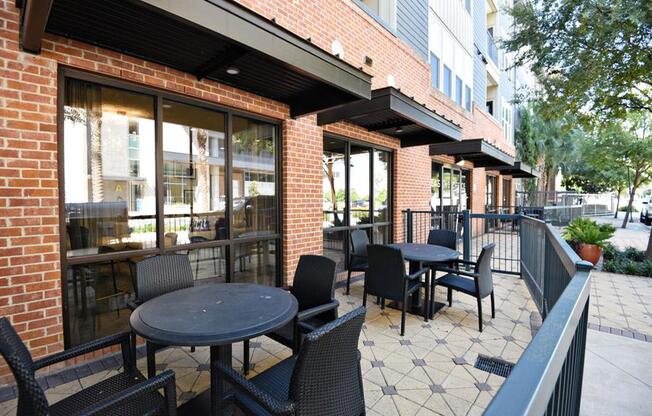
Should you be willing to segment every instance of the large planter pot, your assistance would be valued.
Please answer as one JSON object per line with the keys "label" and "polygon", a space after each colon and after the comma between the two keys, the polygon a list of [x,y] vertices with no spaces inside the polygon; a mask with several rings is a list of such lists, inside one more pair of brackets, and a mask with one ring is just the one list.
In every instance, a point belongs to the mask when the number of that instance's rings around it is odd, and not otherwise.
{"label": "large planter pot", "polygon": [[602,252],[600,246],[592,244],[583,244],[583,243],[579,245],[579,255],[581,259],[589,262],[596,265],[600,259]]}

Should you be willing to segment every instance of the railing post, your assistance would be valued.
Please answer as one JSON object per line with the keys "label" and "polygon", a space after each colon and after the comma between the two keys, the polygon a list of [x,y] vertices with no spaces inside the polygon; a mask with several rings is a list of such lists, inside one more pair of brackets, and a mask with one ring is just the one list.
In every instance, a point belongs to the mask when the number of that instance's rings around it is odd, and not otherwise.
{"label": "railing post", "polygon": [[408,243],[412,243],[413,241],[413,215],[412,210],[408,208],[406,212],[406,242]]}
{"label": "railing post", "polygon": [[464,210],[463,213],[463,259],[466,261],[470,261],[471,249],[471,219],[469,210]]}

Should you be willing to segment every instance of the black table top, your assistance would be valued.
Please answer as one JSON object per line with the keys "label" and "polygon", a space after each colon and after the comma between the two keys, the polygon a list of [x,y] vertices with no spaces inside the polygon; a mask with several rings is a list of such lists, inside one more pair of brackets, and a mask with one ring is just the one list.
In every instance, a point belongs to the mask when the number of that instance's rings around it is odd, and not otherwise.
{"label": "black table top", "polygon": [[165,345],[194,346],[204,346],[225,345],[259,336],[278,329],[294,318],[298,310],[298,301],[288,292],[279,288],[253,284],[235,283],[202,285],[180,290],[163,295],[146,302],[135,310],[130,317],[130,324],[135,333],[148,340]]}
{"label": "black table top", "polygon": [[388,246],[401,249],[405,260],[417,262],[429,263],[436,262],[446,262],[458,259],[460,255],[460,252],[441,246],[428,244],[406,243],[399,243],[395,244],[391,244]]}

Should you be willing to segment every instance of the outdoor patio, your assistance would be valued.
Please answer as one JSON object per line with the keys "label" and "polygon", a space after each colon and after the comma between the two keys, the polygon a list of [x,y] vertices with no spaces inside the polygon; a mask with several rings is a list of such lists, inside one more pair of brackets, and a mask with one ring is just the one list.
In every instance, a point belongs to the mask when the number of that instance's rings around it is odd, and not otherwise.
{"label": "outdoor patio", "polygon": [[[519,359],[532,337],[531,316],[536,309],[523,282],[516,276],[495,274],[494,279],[496,298],[496,319],[485,313],[485,330],[478,333],[475,299],[462,294],[455,294],[453,308],[445,307],[426,324],[420,316],[408,315],[405,337],[399,337],[400,311],[388,308],[382,310],[369,298],[367,315],[359,345],[362,356],[362,367],[367,415],[472,415],[481,414],[505,379],[473,367],[479,355],[495,357],[514,363]],[[178,404],[183,403],[209,387],[208,350],[202,347],[192,354],[189,348],[170,348],[157,353],[157,369],[172,368],[176,374]],[[266,337],[252,340],[252,376],[291,355],[290,350]],[[48,388],[46,394],[51,403],[115,373],[117,369],[106,369],[89,375],[89,366],[85,365],[76,374],[87,376]],[[350,297],[343,295],[343,289],[336,289],[341,315],[361,305],[362,282],[358,281],[353,285]],[[16,399],[0,403],[0,415],[15,415]],[[234,368],[241,369],[242,345],[238,344],[233,346]],[[445,291],[437,292],[437,300],[445,300]],[[141,371],[145,371],[145,358],[138,361]],[[55,378],[47,384],[57,384]]]}

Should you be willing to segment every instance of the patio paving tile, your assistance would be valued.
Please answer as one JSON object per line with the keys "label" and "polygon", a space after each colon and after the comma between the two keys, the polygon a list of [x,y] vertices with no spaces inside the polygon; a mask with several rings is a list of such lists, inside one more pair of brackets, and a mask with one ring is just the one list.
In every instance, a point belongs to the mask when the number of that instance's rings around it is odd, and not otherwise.
{"label": "patio paving tile", "polygon": [[[371,296],[368,300],[368,314],[359,342],[367,415],[465,415],[481,414],[505,379],[473,368],[478,354],[499,357],[513,362],[517,361],[531,337],[530,314],[536,310],[522,281],[518,277],[498,274],[494,278],[497,298],[505,299],[496,303],[496,319],[491,319],[486,307],[484,316],[485,328],[481,334],[477,329],[477,316],[475,299],[461,294],[455,294],[453,307],[445,307],[426,324],[421,316],[407,314],[406,336],[401,337],[399,331],[400,311],[388,308],[382,311]],[[170,348],[157,352],[157,365],[175,370],[177,381],[177,398],[179,405],[210,387],[208,367],[209,353],[208,348],[198,348],[192,353],[189,348]],[[292,354],[289,349],[264,336],[250,342],[252,368],[250,378]],[[117,370],[104,370],[47,390],[48,399],[55,401],[113,374]],[[343,289],[336,289],[341,315],[361,305],[362,282],[352,284],[350,296],[343,295]],[[242,343],[233,345],[233,366],[239,371],[242,367]],[[0,403],[0,416],[15,414],[16,399]],[[145,371],[146,359],[140,358],[137,363],[140,370]],[[437,299],[445,299],[446,291],[437,289]],[[626,317],[635,325],[635,320]],[[642,312],[638,317],[643,320]]]}

